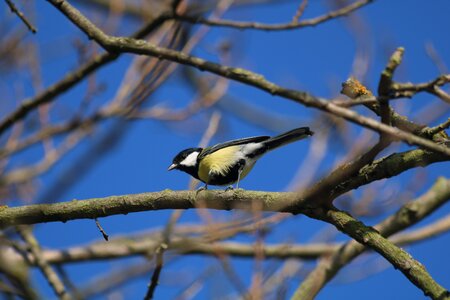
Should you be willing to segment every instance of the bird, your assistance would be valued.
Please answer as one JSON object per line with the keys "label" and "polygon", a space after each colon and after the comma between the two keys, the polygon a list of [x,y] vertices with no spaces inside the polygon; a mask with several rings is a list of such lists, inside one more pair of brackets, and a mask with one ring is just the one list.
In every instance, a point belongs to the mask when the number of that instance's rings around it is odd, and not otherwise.
{"label": "bird", "polygon": [[172,164],[168,167],[168,171],[175,170],[179,170],[187,173],[205,184],[201,189],[207,189],[208,185],[223,186],[228,186],[227,189],[233,189],[232,185],[236,182],[236,188],[239,188],[239,182],[246,177],[253,167],[258,159],[268,152],[285,145],[308,137],[314,134],[308,127],[300,127],[273,137],[267,136],[257,136],[233,140],[217,144],[213,146],[205,148],[190,148],[180,151],[173,159]]}

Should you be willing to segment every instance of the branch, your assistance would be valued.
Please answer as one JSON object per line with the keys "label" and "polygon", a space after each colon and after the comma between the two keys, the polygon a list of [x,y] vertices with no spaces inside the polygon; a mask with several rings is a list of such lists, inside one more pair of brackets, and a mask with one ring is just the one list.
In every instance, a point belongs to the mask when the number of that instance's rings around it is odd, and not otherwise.
{"label": "branch", "polygon": [[[381,118],[381,122],[387,125],[391,125],[391,112],[392,110],[389,105],[389,93],[393,80],[394,73],[397,68],[400,64],[402,60],[404,51],[404,47],[398,47],[391,56],[386,67],[383,71],[380,78],[378,88],[378,95],[379,109]],[[390,138],[383,134],[379,137],[382,141]]]}
{"label": "branch", "polygon": [[[46,261],[52,264],[58,264],[122,258],[139,255],[146,255],[155,251],[162,244],[158,239],[158,234],[152,234],[152,235],[126,239],[120,238],[114,239],[108,242],[95,242],[86,246],[77,246],[59,250],[53,249],[46,249],[41,252]],[[167,249],[181,255],[198,254],[216,256],[219,248],[221,253],[237,257],[255,257],[255,245],[231,241],[211,243],[202,238],[184,237],[178,237],[172,239]],[[337,243],[327,243],[293,244],[287,243],[285,244],[266,244],[262,249],[265,258],[275,258],[280,259],[293,258],[305,260],[312,260],[327,256],[334,255],[345,244]],[[393,236],[390,240],[397,245],[407,245],[423,241],[434,237],[450,230],[450,215],[447,216],[433,223],[415,230]],[[438,207],[427,207],[427,210],[434,211]],[[426,215],[420,215],[416,218],[422,220]],[[29,257],[30,262],[34,263],[33,257]]]}
{"label": "branch", "polygon": [[15,5],[12,1],[13,0],[5,0],[10,9],[12,13],[16,14],[20,19],[33,34],[37,33],[37,29],[31,24],[25,16]]}
{"label": "branch", "polygon": [[[234,209],[251,209],[252,201],[258,201],[264,211],[279,211],[293,213],[303,213],[305,199],[298,199],[294,193],[278,193],[247,191],[238,190],[229,192],[217,191],[204,191],[197,193],[190,191],[175,191],[166,190],[161,192],[115,196],[49,204],[32,205],[10,208],[6,206],[0,207],[0,228],[14,225],[39,223],[59,221],[63,222],[76,219],[90,219],[134,212],[167,209],[184,209],[195,208],[197,201],[204,201],[206,208],[227,210]],[[433,163],[448,160],[446,156],[420,149],[390,155],[380,159],[364,167],[355,175],[332,189],[329,194],[335,198],[344,193],[377,180],[391,177],[413,168],[426,166]]]}
{"label": "branch", "polygon": [[353,178],[363,167],[371,163],[380,152],[386,148],[389,144],[381,140],[371,148],[369,150],[352,161],[341,165],[324,178],[307,190],[301,196],[307,203],[317,206],[317,203],[329,205],[336,199],[336,195],[330,192],[337,186],[339,186],[349,178]]}
{"label": "branch", "polygon": [[277,31],[298,29],[308,27],[312,27],[330,20],[345,16],[364,6],[374,1],[372,0],[360,0],[342,8],[314,18],[298,22],[296,17],[290,23],[274,24],[267,24],[255,22],[247,22],[228,20],[207,19],[200,17],[181,15],[176,15],[174,19],[195,24],[200,24],[218,27],[225,27],[237,29],[250,29],[270,31]]}
{"label": "branch", "polygon": [[[2,281],[6,281],[4,288],[10,288],[24,299],[31,300],[38,300],[43,298],[37,294],[37,290],[30,279],[30,270],[29,265],[22,253],[21,249],[18,250],[16,247],[18,243],[16,243],[2,237],[0,240],[1,247],[0,256],[0,273]],[[3,288],[0,292],[6,292]],[[8,246],[10,250],[15,249],[12,251],[8,251]],[[9,282],[9,285],[6,283]]]}
{"label": "branch", "polygon": [[395,243],[399,245],[405,245],[417,242],[418,241],[422,241],[426,239],[432,238],[442,233],[446,232],[450,230],[450,214],[444,217],[433,223],[413,231],[411,231],[393,236],[391,240]]}
{"label": "branch", "polygon": [[[387,237],[408,227],[423,219],[437,209],[446,202],[450,200],[450,180],[440,178],[433,186],[430,190],[420,197],[404,205],[394,215],[389,217],[374,227],[380,234]],[[364,245],[352,240],[341,247],[337,250],[329,257],[322,259],[315,268],[302,283],[295,293],[293,299],[302,299],[306,300],[314,298],[327,282],[331,280],[338,272],[342,268],[367,249]],[[412,233],[408,233],[394,237],[391,242],[401,243],[407,240],[412,242],[416,236],[423,236],[424,232],[430,232],[428,227],[423,230],[418,230],[418,234]],[[446,218],[430,226],[434,230],[440,232],[442,226],[450,221]],[[408,236],[405,239],[404,235]]]}
{"label": "branch", "polygon": [[445,156],[421,149],[407,151],[393,154],[386,157],[381,158],[361,168],[357,174],[335,187],[330,192],[330,197],[337,197],[349,191],[372,182],[383,179],[390,178],[410,169],[420,167],[424,167],[436,162],[445,161],[449,159]]}
{"label": "branch", "polygon": [[[76,70],[66,75],[63,79],[51,86],[41,93],[33,98],[27,99],[21,102],[20,106],[14,111],[0,121],[0,136],[8,129],[15,123],[23,119],[32,111],[41,105],[53,101],[55,97],[67,91],[73,87],[95,71],[118,58],[121,53],[104,53],[96,56],[84,64]],[[157,28],[167,19],[167,15],[163,14],[162,15],[150,21],[141,29],[131,36],[135,38],[142,38]]]}
{"label": "branch", "polygon": [[[341,93],[347,96],[353,100],[349,101],[334,101],[337,105],[342,106],[348,106],[346,107],[362,104],[369,109],[379,116],[381,116],[381,111],[378,98],[374,96],[371,92],[354,77],[351,77],[343,83]],[[413,133],[422,137],[429,137],[429,135],[423,135],[422,131],[426,126],[412,122],[406,117],[399,114],[389,107],[390,114],[389,118],[393,126],[397,127],[402,130]]]}
{"label": "branch", "polygon": [[435,79],[428,82],[415,84],[411,83],[393,83],[390,88],[391,92],[394,97],[406,97],[410,98],[416,94],[420,92],[425,92],[434,93],[435,89],[446,84],[450,82],[450,74],[441,75]]}
{"label": "branch", "polygon": [[51,267],[48,262],[44,259],[41,252],[40,247],[37,241],[34,237],[29,227],[18,227],[17,230],[21,237],[27,244],[35,260],[37,265],[52,288],[59,299],[66,300],[71,299],[64,286],[64,285],[56,273]]}
{"label": "branch", "polygon": [[[202,192],[198,194],[194,192],[180,192],[176,193],[169,191],[158,193],[140,194],[132,196],[119,196],[100,199],[95,199],[48,205],[39,205],[29,206],[31,212],[34,212],[44,218],[53,219],[60,216],[60,220],[67,220],[74,216],[69,213],[77,213],[77,208],[85,212],[87,217],[90,214],[96,214],[100,216],[115,213],[125,213],[128,211],[137,211],[144,206],[152,209],[175,208],[181,208],[180,204],[187,205],[192,208],[196,201],[204,201],[206,207],[230,209],[236,205],[243,207],[251,208],[251,201],[261,201],[262,206],[266,209],[274,209],[280,206],[279,202],[283,203],[283,199],[285,200],[289,198],[290,193],[269,193],[238,191],[227,193],[220,191],[212,191]],[[362,224],[356,223],[355,227],[347,228],[349,223],[356,222],[347,215],[341,212],[332,211],[313,215],[316,217],[336,223],[341,229],[356,230],[351,232],[360,242],[365,240],[372,246],[371,241],[375,241],[374,244],[375,249],[380,251],[380,245],[384,245],[385,241],[372,231],[369,234],[369,240],[365,239],[364,231],[356,232],[358,230],[363,230],[367,229]],[[402,217],[401,222],[408,218],[415,220],[419,219],[421,215],[425,215],[417,205],[408,205],[408,208],[400,211],[397,215]],[[1,225],[5,225],[4,220],[5,211],[27,210],[27,206],[20,208],[7,208],[0,212]],[[435,192],[425,197],[435,199],[440,199]],[[423,276],[422,270],[413,269],[420,274],[413,274],[410,276]],[[133,208],[132,209],[120,210],[123,205]],[[176,196],[178,193],[177,199],[172,199],[166,197],[171,196]],[[390,219],[387,224],[394,223]],[[432,285],[431,290],[437,287]],[[145,199],[148,197],[154,200]],[[393,245],[388,249],[392,250]],[[435,204],[435,208],[440,205]],[[311,211],[308,209],[309,216]],[[442,185],[442,181],[438,183]],[[443,181],[448,185],[447,181]]]}
{"label": "branch", "polygon": [[194,209],[199,202],[207,208],[224,210],[239,209],[246,209],[251,210],[252,203],[259,202],[263,210],[268,211],[283,211],[286,203],[290,203],[293,199],[294,193],[283,193],[248,191],[238,190],[226,192],[218,190],[210,190],[198,192],[194,191],[177,191],[165,190],[160,192],[136,194],[80,200],[50,204],[44,204],[7,208],[6,206],[0,207],[0,228],[21,224],[29,224],[60,221],[64,222],[76,219],[92,219],[120,214],[125,214],[133,212],[146,211],[169,209]]}
{"label": "branch", "polygon": [[225,66],[215,63],[177,51],[152,45],[143,40],[109,36],[103,32],[66,1],[62,0],[48,0],[55,6],[90,38],[94,39],[104,48],[113,53],[119,53],[126,52],[144,55],[149,55],[191,66],[203,71],[205,70],[218,75],[246,84],[250,85],[278,96],[293,100],[306,106],[310,106],[343,118],[347,120],[378,132],[391,135],[408,143],[423,147],[450,156],[450,149],[396,128],[378,122],[373,119],[362,116],[351,110],[336,105],[324,99],[313,96],[305,92],[287,89],[277,85],[267,80],[261,75],[244,69]]}
{"label": "branch", "polygon": [[159,282],[159,280],[164,263],[164,253],[170,243],[172,238],[171,236],[175,225],[181,216],[183,211],[181,210],[177,210],[172,213],[170,218],[161,234],[162,236],[161,240],[155,250],[151,252],[148,248],[147,252],[148,254],[153,252],[155,253],[155,267],[152,274],[150,282],[148,286],[147,292],[144,298],[146,300],[153,299],[154,293],[157,286]]}
{"label": "branch", "polygon": [[424,292],[425,296],[429,296],[433,299],[450,299],[450,292],[436,282],[426,270],[422,264],[414,259],[411,255],[404,250],[396,246],[391,242],[384,238],[379,232],[357,220],[345,212],[337,210],[329,210],[327,211],[314,211],[307,216],[333,224],[336,228],[345,233],[360,243],[368,246],[380,254],[394,266],[394,268],[398,269],[415,285]]}
{"label": "branch", "polygon": [[444,133],[444,130],[449,128],[450,126],[450,118],[447,119],[447,120],[440,124],[434,127],[428,127],[423,129],[424,133],[430,135],[428,136],[433,136],[440,133],[440,135],[439,137],[443,139],[443,141],[447,140],[448,142],[448,135]]}

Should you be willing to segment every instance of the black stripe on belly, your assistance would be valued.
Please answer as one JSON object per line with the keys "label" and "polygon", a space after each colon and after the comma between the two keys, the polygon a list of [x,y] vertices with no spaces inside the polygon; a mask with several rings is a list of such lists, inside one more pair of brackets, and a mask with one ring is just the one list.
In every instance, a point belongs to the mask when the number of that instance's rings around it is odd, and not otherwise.
{"label": "black stripe on belly", "polygon": [[245,160],[241,159],[231,168],[229,170],[226,175],[223,175],[219,173],[213,173],[209,174],[209,180],[207,184],[214,185],[229,185],[235,183],[238,179],[239,171],[243,169],[245,165]]}

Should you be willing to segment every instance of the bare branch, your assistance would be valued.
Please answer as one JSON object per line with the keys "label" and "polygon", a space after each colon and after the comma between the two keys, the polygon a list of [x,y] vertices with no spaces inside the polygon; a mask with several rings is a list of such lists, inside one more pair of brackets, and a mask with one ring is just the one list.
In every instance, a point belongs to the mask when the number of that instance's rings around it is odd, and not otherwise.
{"label": "bare branch", "polygon": [[425,148],[434,151],[450,156],[450,149],[414,135],[381,123],[369,118],[362,116],[351,110],[337,106],[327,100],[315,97],[305,92],[283,88],[265,79],[262,75],[238,68],[234,68],[207,61],[200,58],[188,55],[181,52],[165,48],[158,47],[141,40],[108,36],[85,17],[75,8],[66,1],[62,0],[50,0],[51,3],[65,15],[89,37],[95,40],[103,47],[109,51],[114,53],[119,52],[128,52],[132,53],[150,55],[184,64],[244,83],[266,91],[300,103],[306,106],[310,106],[322,110],[381,133],[389,134],[410,144],[414,144]]}
{"label": "bare branch", "polygon": [[227,192],[210,190],[204,191],[198,193],[194,191],[178,191],[164,190],[166,191],[130,195],[116,196],[85,200],[78,200],[62,203],[33,205],[9,208],[5,207],[0,207],[0,227],[22,224],[31,224],[39,222],[65,221],[77,219],[93,219],[112,215],[143,211],[169,209],[189,209],[196,208],[197,203],[201,203],[208,208],[225,210],[238,209],[251,209],[252,202],[256,201],[261,202],[262,210],[273,211],[282,211],[284,206],[292,201],[294,195],[291,193],[272,193],[236,190]]}
{"label": "bare branch", "polygon": [[[74,219],[91,219],[113,215],[142,211],[168,209],[182,209],[195,208],[196,202],[201,201],[209,208],[216,209],[226,209],[251,208],[252,201],[260,201],[263,210],[272,211],[283,211],[293,213],[301,213],[306,199],[299,199],[295,194],[285,193],[273,193],[246,191],[235,191],[226,193],[218,191],[206,191],[199,193],[184,191],[174,192],[166,189],[166,191],[131,195],[116,196],[51,204],[32,205],[12,208],[0,207],[0,228],[14,225],[73,220]],[[445,156],[419,149],[404,152],[393,154],[375,161],[361,169],[356,176],[352,177],[335,187],[329,192],[334,198],[350,190],[377,180],[394,176],[412,168],[427,165],[449,159]]]}
{"label": "bare branch", "polygon": [[308,0],[302,0],[302,1],[299,6],[293,18],[292,22],[296,22],[298,23],[300,18],[303,14],[307,6],[308,2]]}
{"label": "bare branch", "polygon": [[218,27],[226,27],[238,29],[250,29],[270,31],[292,30],[307,27],[312,27],[330,20],[338,18],[347,15],[374,1],[372,0],[360,0],[342,8],[314,18],[298,22],[297,22],[295,17],[290,23],[274,24],[268,24],[253,22],[243,22],[239,21],[207,19],[199,17],[180,15],[174,16],[178,20],[196,24],[200,24]]}
{"label": "bare branch", "polygon": [[5,0],[10,9],[12,13],[16,14],[20,19],[33,34],[37,33],[37,30],[25,16],[15,5],[12,1],[13,0]]}
{"label": "bare branch", "polygon": [[411,83],[393,83],[390,88],[392,93],[394,97],[407,97],[409,98],[420,92],[426,92],[433,93],[436,88],[444,85],[450,82],[450,74],[444,74],[428,82],[415,84]]}
{"label": "bare branch", "polygon": [[391,242],[386,239],[376,230],[363,224],[346,213],[338,210],[330,210],[321,212],[313,211],[307,216],[328,222],[360,243],[369,247],[376,251],[392,264],[396,268],[400,270],[411,282],[423,291],[425,295],[435,299],[450,299],[450,292],[437,283],[426,270],[424,266],[404,250],[396,246]]}
{"label": "bare branch", "polygon": [[[37,96],[36,97],[24,100],[17,109],[0,121],[0,135],[1,135],[16,122],[24,118],[29,113],[41,105],[53,101],[55,97],[67,91],[83,80],[89,75],[96,71],[101,67],[118,58],[119,54],[115,53],[104,53],[96,56],[74,71],[66,75],[62,80],[48,88]],[[166,19],[166,15],[163,15],[149,22],[141,29],[131,36],[135,38],[142,38],[160,26]]]}
{"label": "bare branch", "polygon": [[[404,47],[398,47],[391,56],[386,67],[382,73],[379,81],[378,90],[378,100],[380,109],[381,122],[388,125],[391,125],[391,109],[389,105],[389,94],[393,79],[393,76],[396,69],[402,61],[404,51]],[[389,137],[384,134],[380,135],[380,139],[388,139]]]}
{"label": "bare branch", "polygon": [[[152,234],[129,239],[128,238],[126,245],[121,238],[113,239],[107,243],[105,242],[95,242],[86,246],[76,246],[61,250],[51,249],[42,250],[42,254],[46,261],[52,264],[60,264],[87,261],[104,260],[121,258],[138,255],[146,255],[154,249],[156,249],[160,243],[157,238],[159,234]],[[173,237],[166,250],[174,251],[178,254],[183,255],[195,254],[212,255],[216,255],[217,248],[228,255],[239,257],[255,257],[255,245],[231,241],[212,243],[203,238],[183,237]],[[302,244],[282,243],[280,244],[267,244],[263,246],[264,257],[281,259],[294,258],[305,260],[313,260],[322,257],[334,255],[338,249],[345,245],[338,243],[314,243]],[[437,236],[450,230],[450,216],[448,215],[435,222],[418,229],[395,235],[389,240],[398,245],[408,245],[426,240]],[[430,207],[427,210],[436,210],[438,206]],[[423,219],[426,215],[420,215],[416,220]],[[30,258],[31,263],[34,263],[33,257]]]}
{"label": "bare branch", "polygon": [[40,269],[46,279],[58,297],[63,300],[67,300],[71,299],[65,288],[63,283],[56,273],[51,267],[48,263],[43,257],[38,243],[34,237],[31,231],[31,227],[17,227],[18,232],[27,244],[31,253],[32,253],[37,265]]}
{"label": "bare branch", "polygon": [[[408,227],[416,223],[430,214],[450,199],[450,181],[440,178],[428,192],[415,200],[406,204],[401,208],[394,215],[389,217],[375,227],[382,235],[387,237]],[[363,247],[364,241],[362,245],[354,240],[347,243],[341,247],[330,256],[322,259],[314,270],[310,273],[297,290],[294,297],[296,299],[313,299],[328,281],[330,281],[338,272],[342,268],[368,248]],[[391,240],[392,242],[401,243],[405,241],[400,235]],[[411,235],[406,239],[411,241]],[[439,226],[433,225],[435,227],[441,227],[440,223]]]}

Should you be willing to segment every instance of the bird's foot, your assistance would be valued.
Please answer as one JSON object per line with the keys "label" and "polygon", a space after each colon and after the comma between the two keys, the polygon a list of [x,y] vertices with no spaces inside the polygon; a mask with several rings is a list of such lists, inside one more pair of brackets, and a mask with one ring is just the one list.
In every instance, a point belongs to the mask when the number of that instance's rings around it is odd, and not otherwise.
{"label": "bird's foot", "polygon": [[233,185],[229,185],[229,187],[228,185],[224,191],[226,192],[231,191],[235,190],[234,189]]}
{"label": "bird's foot", "polygon": [[202,191],[207,190],[207,186],[205,183],[205,185],[201,187],[196,190],[196,194],[197,194]]}
{"label": "bird's foot", "polygon": [[219,192],[219,194],[223,194],[228,192],[230,191],[234,191],[234,187],[232,185],[228,185],[230,186],[227,186],[224,190]]}

